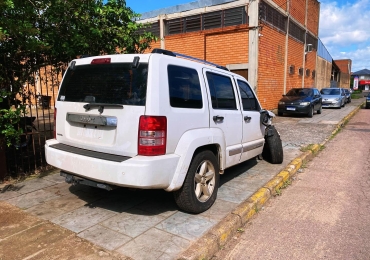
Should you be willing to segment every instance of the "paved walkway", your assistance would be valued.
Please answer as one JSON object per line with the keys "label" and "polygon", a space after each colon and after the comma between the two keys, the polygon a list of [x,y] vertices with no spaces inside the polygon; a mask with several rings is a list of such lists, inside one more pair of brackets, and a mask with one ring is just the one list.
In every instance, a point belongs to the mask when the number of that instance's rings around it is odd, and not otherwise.
{"label": "paved walkway", "polygon": [[335,137],[332,141],[328,142],[320,155],[314,158],[301,173],[297,174],[292,186],[283,191],[283,196],[276,197],[266,204],[263,210],[243,228],[243,232],[238,234],[221,250],[214,256],[213,260],[240,259],[272,259],[277,260],[294,259],[326,259],[345,260],[349,259],[366,260],[370,259],[370,191],[369,187],[370,179],[370,155],[369,150],[370,130],[370,110],[361,109]]}
{"label": "paved walkway", "polygon": [[[221,177],[221,184],[216,202],[208,211],[198,215],[188,214],[178,211],[171,193],[159,190],[136,190],[120,188],[110,192],[84,186],[69,186],[57,172],[44,177],[26,181],[4,189],[0,193],[0,211],[4,212],[2,208],[10,204],[30,214],[47,223],[51,223],[65,229],[103,249],[115,255],[137,259],[175,259],[194,243],[201,244],[202,238],[210,230],[224,221],[225,217],[240,204],[249,198],[261,187],[287,166],[293,159],[302,154],[301,147],[314,143],[321,143],[328,137],[342,119],[356,108],[364,99],[354,100],[343,109],[324,109],[322,115],[316,115],[311,119],[303,117],[276,117],[275,122],[276,126],[282,137],[284,148],[284,162],[280,165],[272,165],[264,161],[251,160],[242,164],[229,169]],[[10,232],[1,237],[2,228],[0,230],[0,247],[8,238]]]}

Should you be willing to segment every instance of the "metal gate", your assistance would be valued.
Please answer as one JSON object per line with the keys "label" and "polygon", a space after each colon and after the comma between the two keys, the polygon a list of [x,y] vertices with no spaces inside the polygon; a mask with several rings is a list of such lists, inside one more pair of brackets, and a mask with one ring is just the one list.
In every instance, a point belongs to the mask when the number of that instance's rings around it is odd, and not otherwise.
{"label": "metal gate", "polygon": [[7,172],[4,176],[10,176],[14,178],[35,173],[41,173],[50,167],[46,164],[44,146],[46,140],[53,138],[54,112],[54,106],[58,91],[59,85],[66,67],[64,65],[57,68],[50,66],[42,67],[35,73],[33,82],[28,82],[23,85],[22,93],[17,96],[18,105],[22,104],[26,106],[26,113],[24,113],[18,125],[23,131],[19,142],[13,142],[11,146],[6,148],[6,164]]}

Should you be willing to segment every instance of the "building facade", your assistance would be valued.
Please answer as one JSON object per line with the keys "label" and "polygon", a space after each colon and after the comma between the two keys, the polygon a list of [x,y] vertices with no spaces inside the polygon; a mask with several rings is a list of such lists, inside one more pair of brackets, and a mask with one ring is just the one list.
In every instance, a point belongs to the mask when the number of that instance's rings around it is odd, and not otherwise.
{"label": "building facade", "polygon": [[350,88],[351,77],[352,61],[349,59],[344,59],[340,60],[334,60],[334,61],[336,65],[339,69],[338,82],[338,87],[343,88]]}
{"label": "building facade", "polygon": [[362,90],[364,96],[368,95],[369,92],[370,94],[370,70],[368,69],[362,69],[364,70],[357,71],[352,73],[351,77],[353,78],[353,88],[356,89]]}
{"label": "building facade", "polygon": [[152,44],[152,48],[161,48],[181,53],[225,66],[234,72],[246,77],[254,88],[264,108],[272,110],[276,108],[278,101],[289,89],[297,87],[315,87],[316,73],[318,32],[320,5],[317,0],[261,0],[257,1],[239,0],[199,0],[199,1],[158,10],[142,14],[140,22],[150,24],[146,30],[158,36],[159,40]]}

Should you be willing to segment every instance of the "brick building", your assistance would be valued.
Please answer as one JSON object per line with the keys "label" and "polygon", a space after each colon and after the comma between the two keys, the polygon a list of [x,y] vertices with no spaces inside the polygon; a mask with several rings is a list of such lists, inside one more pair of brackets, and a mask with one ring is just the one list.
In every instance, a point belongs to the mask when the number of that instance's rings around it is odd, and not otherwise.
{"label": "brick building", "polygon": [[263,107],[267,109],[275,109],[281,96],[294,87],[314,87],[315,85],[319,15],[320,3],[316,0],[261,0],[257,1],[239,0],[201,0],[194,2],[144,13],[140,22],[149,23],[147,30],[153,32],[160,40],[152,44],[152,48],[162,48],[192,56],[225,66],[231,70],[246,77],[255,89]]}
{"label": "brick building", "polygon": [[339,60],[334,60],[335,64],[337,65],[339,69],[338,82],[338,87],[345,88],[350,88],[351,75],[352,61],[349,59],[343,59]]}

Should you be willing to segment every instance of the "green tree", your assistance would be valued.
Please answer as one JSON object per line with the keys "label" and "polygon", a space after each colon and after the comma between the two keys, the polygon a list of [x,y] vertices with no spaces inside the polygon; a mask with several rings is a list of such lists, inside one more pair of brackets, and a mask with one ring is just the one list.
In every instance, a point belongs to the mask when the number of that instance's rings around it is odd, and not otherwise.
{"label": "green tree", "polygon": [[[33,83],[35,73],[40,68],[49,65],[56,69],[64,69],[69,61],[83,54],[88,55],[94,55],[120,53],[142,53],[156,38],[150,33],[142,32],[145,25],[135,22],[140,17],[129,8],[124,0],[76,0],[72,1],[62,0],[0,0],[0,93],[0,114],[3,119],[0,123],[0,136],[7,136],[8,146],[12,135],[20,132],[14,131],[8,127],[17,123],[17,119],[11,106],[15,104],[17,94],[21,96],[24,104],[34,93],[30,93],[24,90],[23,85],[27,82]],[[16,114],[21,115],[25,108],[16,106]]]}

